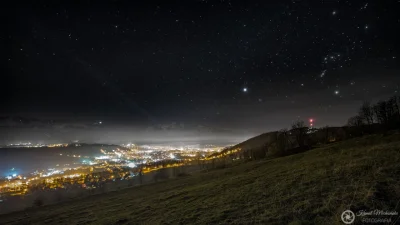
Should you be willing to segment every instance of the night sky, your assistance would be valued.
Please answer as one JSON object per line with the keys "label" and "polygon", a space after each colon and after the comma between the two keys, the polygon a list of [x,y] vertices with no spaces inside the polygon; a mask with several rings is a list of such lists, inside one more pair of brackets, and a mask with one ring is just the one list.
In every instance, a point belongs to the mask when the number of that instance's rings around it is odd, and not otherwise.
{"label": "night sky", "polygon": [[[198,138],[202,136],[244,139],[260,133],[287,127],[295,120],[314,118],[316,126],[344,125],[364,100],[376,101],[398,93],[400,84],[399,65],[400,16],[397,15],[400,1],[290,1],[272,4],[267,1],[177,1],[173,3],[149,1],[112,1],[108,4],[98,4],[93,1],[69,1],[77,4],[54,4],[35,3],[3,6],[4,27],[0,37],[4,48],[1,52],[2,71],[1,112],[8,130],[21,124],[9,121],[9,116],[19,116],[38,119],[42,121],[55,120],[50,129],[63,129],[68,125],[75,138],[82,139],[84,133],[90,133],[92,140],[98,141],[107,136],[109,141],[119,140],[141,134],[151,140],[151,132],[146,136],[141,131],[167,130],[176,132],[175,138],[189,133]],[[44,139],[53,135],[27,124],[23,125],[35,129],[35,138]],[[159,132],[157,137],[167,141],[169,136]],[[71,127],[71,123],[82,127]],[[78,135],[73,129],[81,130]],[[13,139],[10,134],[6,139]]]}

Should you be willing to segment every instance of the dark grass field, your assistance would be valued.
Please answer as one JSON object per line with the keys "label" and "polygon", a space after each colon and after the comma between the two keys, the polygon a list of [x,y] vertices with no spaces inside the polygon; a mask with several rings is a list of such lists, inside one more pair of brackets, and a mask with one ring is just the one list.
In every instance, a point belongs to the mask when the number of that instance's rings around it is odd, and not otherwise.
{"label": "dark grass field", "polygon": [[[171,224],[316,224],[343,224],[340,219],[341,213],[348,208],[354,211],[363,210],[380,209],[400,212],[400,133],[387,135],[373,135],[322,146],[303,153],[274,159],[234,164],[227,168],[194,174],[190,176],[179,178],[105,194],[53,205],[44,206],[6,215],[0,215],[0,224]],[[397,217],[395,216],[390,218],[395,225]],[[360,222],[357,217],[355,225]]]}

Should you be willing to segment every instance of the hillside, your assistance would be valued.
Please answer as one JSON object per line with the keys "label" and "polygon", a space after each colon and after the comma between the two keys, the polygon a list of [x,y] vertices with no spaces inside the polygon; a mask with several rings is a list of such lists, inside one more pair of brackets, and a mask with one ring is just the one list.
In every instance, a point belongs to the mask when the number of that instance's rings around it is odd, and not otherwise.
{"label": "hillside", "polygon": [[249,149],[258,148],[263,146],[270,142],[273,138],[276,133],[277,132],[267,132],[269,133],[264,133],[255,137],[251,138],[232,147],[232,149],[238,148],[243,149]]}
{"label": "hillside", "polygon": [[[59,204],[40,207],[5,215],[0,215],[0,222],[6,224],[293,224],[343,224],[340,220],[341,213],[348,208],[354,211],[378,209],[400,212],[400,133],[387,135],[374,135],[326,145],[303,153],[269,160],[254,161],[246,163],[233,164],[228,168],[203,172],[190,176],[118,191],[107,194],[89,197]],[[392,223],[397,219],[392,217]]]}
{"label": "hillside", "polygon": [[[221,153],[227,152],[232,149],[241,149],[245,150],[256,149],[264,147],[269,145],[272,143],[276,142],[276,136],[280,131],[272,131],[274,132],[269,132],[261,134],[228,148],[224,149]],[[341,139],[340,135],[347,135],[343,134],[344,130],[348,130],[348,136],[354,135],[355,136],[360,136],[360,134],[357,134],[358,130],[354,131],[355,129],[350,128],[346,127],[331,127],[327,128],[322,128],[316,131],[313,135],[310,135],[314,142],[318,143],[319,142],[329,142],[329,138]],[[289,135],[293,142],[295,142],[295,138],[294,135]],[[288,133],[290,134],[290,129]],[[218,155],[219,153],[214,154]]]}

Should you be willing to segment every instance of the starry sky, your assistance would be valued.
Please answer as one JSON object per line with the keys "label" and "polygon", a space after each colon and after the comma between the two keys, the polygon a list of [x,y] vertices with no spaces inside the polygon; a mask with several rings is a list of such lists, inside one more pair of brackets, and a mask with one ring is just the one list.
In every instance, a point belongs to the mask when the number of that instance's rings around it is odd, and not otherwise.
{"label": "starry sky", "polygon": [[[84,1],[71,1],[66,4],[38,3],[6,5],[2,12],[7,22],[0,36],[5,48],[1,54],[2,72],[1,114],[4,118],[11,115],[58,121],[63,124],[81,124],[85,127],[93,125],[107,127],[109,132],[119,130],[113,137],[148,130],[179,130],[178,135],[199,130],[194,136],[229,137],[242,138],[287,127],[295,120],[313,118],[316,126],[329,125],[333,126],[344,125],[364,100],[376,101],[398,93],[400,84],[399,63],[400,18],[395,10],[400,5],[399,1],[284,1],[273,4],[268,1],[219,1],[111,1],[107,4]],[[161,133],[158,137],[167,137]]]}

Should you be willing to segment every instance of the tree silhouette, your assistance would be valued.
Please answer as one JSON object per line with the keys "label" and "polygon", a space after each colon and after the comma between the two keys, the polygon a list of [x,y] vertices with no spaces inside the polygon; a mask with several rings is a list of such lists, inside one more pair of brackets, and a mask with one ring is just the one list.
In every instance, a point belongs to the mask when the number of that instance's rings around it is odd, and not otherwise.
{"label": "tree silhouette", "polygon": [[283,129],[281,129],[278,133],[277,131],[276,144],[277,150],[282,153],[286,151],[290,146],[291,145],[290,141],[289,134],[288,130],[285,128]]}
{"label": "tree silhouette", "polygon": [[398,122],[399,116],[399,107],[397,102],[397,98],[396,96],[392,96],[387,102],[386,104],[387,110],[387,115],[389,122]]}
{"label": "tree silhouette", "polygon": [[365,124],[372,125],[376,122],[389,128],[399,127],[400,123],[400,97],[396,96],[391,96],[388,100],[384,101],[382,100],[371,106],[370,102],[365,101],[359,109],[358,116],[353,117],[349,118],[348,123],[349,126],[359,126]]}
{"label": "tree silhouette", "polygon": [[365,101],[362,105],[359,110],[359,117],[366,122],[366,124],[370,125],[373,124],[374,120],[373,122],[374,113],[370,103],[371,102]]}
{"label": "tree silhouette", "polygon": [[347,126],[355,127],[362,126],[363,124],[363,117],[359,116],[354,116],[350,118],[349,117],[347,124],[349,125]]}
{"label": "tree silhouette", "polygon": [[379,101],[378,103],[373,106],[373,108],[375,115],[377,121],[381,124],[387,124],[389,122],[388,117],[387,106],[387,102],[385,101]]}
{"label": "tree silhouette", "polygon": [[307,136],[308,127],[305,126],[305,122],[301,120],[297,120],[292,124],[292,128],[291,132],[295,135],[297,143],[299,147],[303,147],[305,144],[305,143]]}

